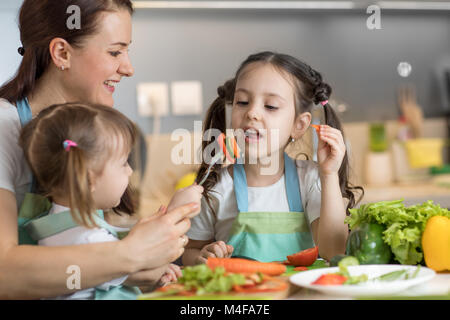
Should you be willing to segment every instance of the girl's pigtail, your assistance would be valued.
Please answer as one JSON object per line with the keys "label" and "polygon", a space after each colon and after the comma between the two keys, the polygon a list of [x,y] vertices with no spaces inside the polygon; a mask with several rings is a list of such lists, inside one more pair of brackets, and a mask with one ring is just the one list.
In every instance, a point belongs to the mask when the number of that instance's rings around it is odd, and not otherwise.
{"label": "girl's pigtail", "polygon": [[[349,183],[349,175],[350,167],[348,158],[348,154],[346,151],[341,166],[338,173],[341,192],[344,198],[348,199],[348,204],[346,210],[349,214],[349,209],[354,207],[362,198],[364,194],[364,189],[360,186],[354,186]],[[331,94],[331,87],[327,84],[322,82],[316,87],[314,97],[314,104],[322,104],[324,111],[325,124],[326,124],[341,131],[341,132],[345,141],[345,138],[341,122],[336,113],[327,100]],[[361,193],[360,197],[356,201],[355,194],[356,189]]]}
{"label": "girl's pigtail", "polygon": [[94,205],[91,190],[91,185],[87,163],[82,149],[78,147],[71,147],[69,151],[65,151],[68,153],[67,170],[68,174],[67,185],[67,189],[69,193],[69,203],[72,210],[72,216],[75,221],[87,227],[96,227],[95,221],[93,218]]}
{"label": "girl's pigtail", "polygon": [[[217,89],[219,95],[212,103],[207,112],[203,128],[203,135],[204,135],[207,130],[211,129],[215,129],[225,134],[226,130],[226,105],[232,103],[234,92],[235,83],[234,80],[228,80],[225,84]],[[214,214],[216,214],[211,201],[211,196],[210,194],[213,187],[217,184],[220,177],[220,172],[222,165],[220,161],[212,166],[209,176],[202,185],[204,189],[203,195],[209,207]],[[197,173],[196,183],[199,183],[203,178],[206,175],[209,164],[203,161]],[[208,145],[213,142],[211,139],[205,141],[203,137],[202,146],[202,160],[204,157],[204,152]]]}

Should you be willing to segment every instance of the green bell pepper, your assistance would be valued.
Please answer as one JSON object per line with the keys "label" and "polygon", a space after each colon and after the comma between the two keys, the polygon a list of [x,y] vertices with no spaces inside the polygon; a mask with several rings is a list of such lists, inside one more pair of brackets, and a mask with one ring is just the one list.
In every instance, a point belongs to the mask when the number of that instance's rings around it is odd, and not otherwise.
{"label": "green bell pepper", "polygon": [[375,223],[363,223],[352,230],[349,235],[347,242],[346,254],[357,258],[360,264],[386,264],[390,262],[392,254],[389,245],[384,242],[383,237],[384,228],[382,225]]}

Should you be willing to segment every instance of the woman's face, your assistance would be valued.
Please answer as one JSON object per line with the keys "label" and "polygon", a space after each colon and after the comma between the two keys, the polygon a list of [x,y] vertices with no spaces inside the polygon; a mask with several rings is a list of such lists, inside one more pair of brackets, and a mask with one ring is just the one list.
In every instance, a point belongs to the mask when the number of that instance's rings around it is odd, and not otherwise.
{"label": "woman's face", "polygon": [[69,69],[64,72],[68,72],[67,81],[66,85],[72,97],[80,101],[87,101],[112,106],[114,103],[113,94],[116,88],[123,76],[129,77],[133,75],[134,71],[129,58],[128,52],[128,48],[131,42],[132,27],[131,26],[131,14],[126,10],[121,10],[117,11],[102,13],[99,19],[99,29],[98,33],[87,38],[80,49],[75,48],[72,52]]}

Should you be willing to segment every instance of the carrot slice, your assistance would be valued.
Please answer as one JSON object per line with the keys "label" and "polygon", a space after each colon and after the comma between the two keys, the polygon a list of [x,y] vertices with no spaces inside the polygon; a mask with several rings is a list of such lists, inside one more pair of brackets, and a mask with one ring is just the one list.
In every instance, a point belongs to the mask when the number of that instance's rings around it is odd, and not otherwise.
{"label": "carrot slice", "polygon": [[311,124],[310,126],[314,128],[316,131],[318,135],[320,132],[320,125]]}

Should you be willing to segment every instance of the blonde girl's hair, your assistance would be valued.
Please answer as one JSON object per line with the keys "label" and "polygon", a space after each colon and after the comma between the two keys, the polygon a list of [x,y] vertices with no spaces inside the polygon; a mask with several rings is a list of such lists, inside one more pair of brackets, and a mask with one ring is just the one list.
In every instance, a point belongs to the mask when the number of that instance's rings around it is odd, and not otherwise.
{"label": "blonde girl's hair", "polygon": [[[79,223],[87,227],[96,227],[93,217],[95,209],[90,187],[89,170],[100,175],[107,160],[113,157],[130,153],[137,140],[138,134],[137,128],[132,121],[118,111],[110,107],[85,103],[69,103],[53,105],[43,110],[22,129],[19,141],[29,165],[39,186],[40,192],[51,199],[54,195],[68,194],[72,217]],[[129,184],[118,206],[112,209],[119,214],[124,213],[130,215],[136,212],[138,203],[137,191]],[[66,151],[62,145],[65,140],[76,142],[77,146]]]}
{"label": "blonde girl's hair", "polygon": [[[325,122],[328,125],[341,131],[344,137],[342,125],[336,113],[328,102],[332,90],[328,83],[324,82],[320,73],[312,68],[307,64],[292,56],[269,51],[264,51],[249,56],[246,60],[242,62],[237,71],[234,78],[230,79],[217,89],[218,95],[209,108],[207,112],[205,121],[203,127],[203,131],[214,128],[219,130],[225,134],[226,127],[225,106],[233,103],[236,84],[240,76],[250,64],[259,63],[271,65],[281,72],[284,72],[290,76],[293,81],[295,96],[296,115],[305,112],[311,112],[312,108],[315,104],[323,103]],[[340,189],[343,197],[349,201],[346,210],[349,215],[348,209],[352,208],[360,201],[364,194],[364,189],[360,186],[353,186],[349,181],[349,173],[350,167],[347,153],[346,152],[338,173]],[[212,167],[210,174],[203,184],[204,191],[203,195],[210,209],[214,212],[211,200],[211,193],[212,189],[217,183],[220,176],[221,164],[217,164]],[[208,164],[202,163],[198,171],[197,178],[197,182],[201,181],[207,172]],[[204,150],[212,141],[202,141],[202,155]],[[356,193],[362,193],[357,201],[355,196]]]}

